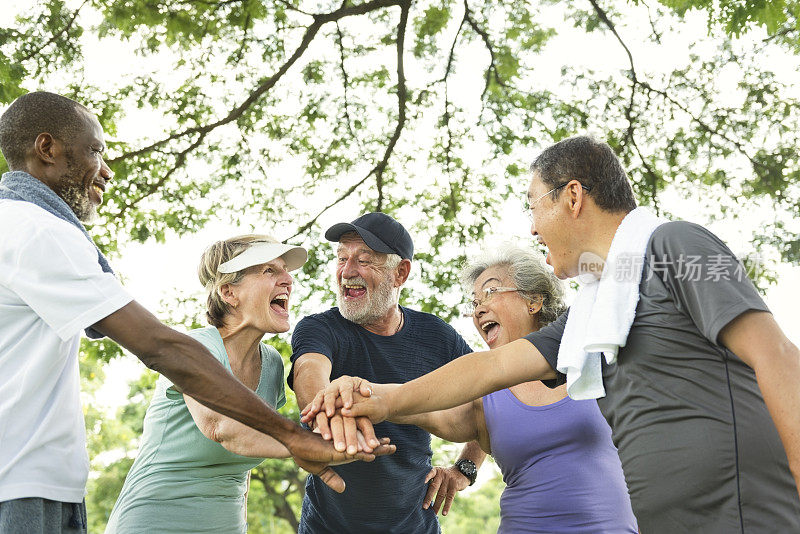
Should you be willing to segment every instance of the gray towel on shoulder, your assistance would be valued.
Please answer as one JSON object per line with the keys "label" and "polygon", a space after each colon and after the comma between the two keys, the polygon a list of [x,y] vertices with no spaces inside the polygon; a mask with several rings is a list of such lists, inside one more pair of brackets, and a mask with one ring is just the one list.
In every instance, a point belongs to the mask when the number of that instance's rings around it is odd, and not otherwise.
{"label": "gray towel on shoulder", "polygon": [[[83,225],[69,206],[48,186],[28,173],[21,171],[12,171],[4,174],[0,180],[0,199],[8,199],[29,202],[38,206],[46,211],[78,228],[92,244],[97,251],[99,264],[104,272],[114,274],[107,260],[97,247]],[[92,339],[98,339],[105,336],[89,326],[85,331],[86,335]]]}

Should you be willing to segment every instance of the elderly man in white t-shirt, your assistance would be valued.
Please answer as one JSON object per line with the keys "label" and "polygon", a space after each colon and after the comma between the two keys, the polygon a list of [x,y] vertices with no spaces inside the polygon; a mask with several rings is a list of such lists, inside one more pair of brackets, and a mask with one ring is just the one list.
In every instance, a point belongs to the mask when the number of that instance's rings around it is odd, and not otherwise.
{"label": "elderly man in white t-shirt", "polygon": [[[229,416],[273,437],[287,446],[301,466],[318,475],[340,492],[345,484],[326,464],[349,458],[325,441],[277,414],[247,387],[233,377],[200,343],[161,324],[125,292],[80,222],[92,219],[112,174],[103,160],[103,130],[94,115],[79,103],[53,93],[39,92],[21,96],[0,118],[0,148],[11,171],[0,180],[0,406],[0,533],[86,532],[85,487],[88,471],[83,417],[79,397],[78,348],[82,329],[91,337],[109,336],[140,358],[149,367],[162,373],[184,392],[221,414]],[[382,445],[374,454],[391,452],[392,448]],[[359,453],[358,458],[371,459],[373,454]]]}

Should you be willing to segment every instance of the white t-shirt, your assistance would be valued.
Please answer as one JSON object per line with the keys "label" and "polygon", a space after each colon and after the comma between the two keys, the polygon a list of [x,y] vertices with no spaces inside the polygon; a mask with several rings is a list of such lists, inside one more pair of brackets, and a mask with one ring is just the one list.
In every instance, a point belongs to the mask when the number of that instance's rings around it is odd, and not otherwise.
{"label": "white t-shirt", "polygon": [[89,469],[84,423],[79,394],[78,348],[82,330],[113,313],[132,300],[112,274],[102,272],[98,263],[96,249],[77,228],[31,203],[11,200],[0,200],[0,501],[29,497],[38,497],[65,502],[82,502]]}

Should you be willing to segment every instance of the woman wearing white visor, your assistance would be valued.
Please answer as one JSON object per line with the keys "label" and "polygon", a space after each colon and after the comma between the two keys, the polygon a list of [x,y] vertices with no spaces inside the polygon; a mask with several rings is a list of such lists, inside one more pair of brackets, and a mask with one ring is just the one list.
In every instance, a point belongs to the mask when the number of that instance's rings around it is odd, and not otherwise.
{"label": "woman wearing white visor", "polygon": [[[139,451],[109,519],[106,533],[181,532],[246,533],[245,505],[249,471],[265,458],[289,457],[288,449],[274,439],[213,411],[178,391],[163,375],[158,380],[153,398],[145,416],[143,435]],[[207,347],[229,371],[276,409],[285,404],[283,362],[275,348],[260,342],[265,334],[285,332],[289,329],[289,304],[293,279],[289,272],[301,267],[307,259],[306,249],[282,244],[265,235],[245,235],[214,243],[203,253],[198,274],[208,294],[207,320],[212,326],[195,330],[189,334]]]}

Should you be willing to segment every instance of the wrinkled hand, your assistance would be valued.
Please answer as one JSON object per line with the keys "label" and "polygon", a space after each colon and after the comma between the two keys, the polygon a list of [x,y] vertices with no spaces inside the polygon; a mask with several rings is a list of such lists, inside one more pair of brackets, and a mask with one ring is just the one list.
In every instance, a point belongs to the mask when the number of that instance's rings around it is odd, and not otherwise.
{"label": "wrinkled hand", "polygon": [[367,416],[373,425],[388,419],[390,405],[385,395],[377,393],[373,391],[375,385],[364,379],[359,377],[342,376],[334,381],[316,395],[314,399],[301,413],[301,421],[308,423],[313,419],[318,419],[319,414],[323,414],[327,417],[333,416],[337,409],[341,408],[341,414],[347,417]]}
{"label": "wrinkled hand", "polygon": [[[326,423],[337,430],[331,432],[330,427],[325,427],[325,434],[321,427],[316,424],[316,420],[312,420],[310,426],[313,432],[320,435],[329,442],[333,438],[335,449],[340,452],[345,452],[349,455],[359,452],[364,452],[371,453],[373,449],[390,438],[384,438],[378,439],[374,437],[372,426],[367,418],[362,422],[352,418],[345,418],[338,414]],[[347,436],[347,430],[342,436],[342,430],[347,428],[351,425],[368,425],[368,435],[372,434],[370,439],[356,427],[355,434],[355,443],[351,436]],[[342,426],[340,429],[338,421],[342,421]],[[352,447],[353,443],[356,445],[355,449]]]}
{"label": "wrinkled hand", "polygon": [[344,406],[340,409],[343,416],[356,418],[361,417],[368,417],[372,424],[377,424],[388,419],[390,415],[390,402],[387,394],[373,393],[371,396],[353,395],[353,404],[351,408]]}
{"label": "wrinkled hand", "polygon": [[[328,418],[325,412],[319,412],[309,423],[313,430],[321,434],[324,439],[333,440],[335,449],[340,452],[351,454],[358,452],[371,452],[379,443],[372,424],[368,418],[364,417],[353,418],[342,416],[341,411],[341,398],[337,402],[337,409],[332,417]],[[360,394],[354,393],[357,398],[361,398]]]}
{"label": "wrinkled hand", "polygon": [[[344,376],[335,379],[325,388],[319,391],[312,401],[301,411],[301,421],[307,423],[318,432],[327,440],[332,440],[337,451],[353,454],[357,452],[372,452],[373,448],[379,445],[373,426],[369,419],[365,417],[352,418],[342,416],[339,409],[345,406],[351,406],[354,399],[362,397],[361,390],[366,395],[372,394],[368,382],[356,377]],[[358,439],[359,431],[363,436],[363,440]]]}
{"label": "wrinkled hand", "polygon": [[457,492],[462,490],[469,486],[469,479],[464,475],[453,465],[447,468],[439,467],[433,467],[426,477],[425,482],[428,483],[428,488],[423,505],[423,510],[433,506],[434,513],[438,513],[441,506],[442,515],[447,515]]}
{"label": "wrinkled hand", "polygon": [[312,401],[301,413],[301,421],[307,423],[319,413],[324,412],[329,418],[333,416],[338,407],[350,408],[353,404],[354,400],[353,392],[357,392],[364,397],[368,397],[372,395],[372,384],[366,380],[359,377],[354,377],[343,375],[333,381],[323,389],[319,391]]}
{"label": "wrinkled hand", "polygon": [[343,479],[328,466],[332,464],[354,460],[373,461],[376,456],[391,454],[395,452],[396,446],[389,443],[388,438],[384,438],[381,442],[371,453],[359,452],[353,455],[348,455],[342,452],[336,451],[331,443],[324,440],[317,434],[298,428],[292,441],[286,444],[296,464],[313,475],[319,476],[322,481],[338,493],[344,492],[345,486]]}

